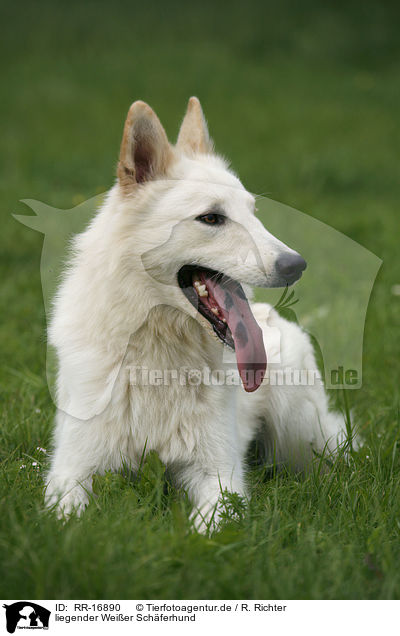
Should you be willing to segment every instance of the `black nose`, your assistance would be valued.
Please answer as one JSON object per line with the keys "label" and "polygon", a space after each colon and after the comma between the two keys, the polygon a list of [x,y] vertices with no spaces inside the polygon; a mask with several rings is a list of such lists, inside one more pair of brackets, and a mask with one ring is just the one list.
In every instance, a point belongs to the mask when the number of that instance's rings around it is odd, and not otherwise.
{"label": "black nose", "polygon": [[284,252],[279,255],[275,263],[277,271],[286,281],[290,284],[294,282],[299,279],[302,273],[307,266],[306,262],[300,255],[296,253]]}

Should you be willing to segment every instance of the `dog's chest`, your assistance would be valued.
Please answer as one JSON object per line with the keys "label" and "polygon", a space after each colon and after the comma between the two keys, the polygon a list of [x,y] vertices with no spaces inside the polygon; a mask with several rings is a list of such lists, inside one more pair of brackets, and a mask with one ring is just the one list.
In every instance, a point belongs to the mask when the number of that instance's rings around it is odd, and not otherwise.
{"label": "dog's chest", "polygon": [[148,333],[130,342],[124,363],[124,376],[127,380],[128,412],[130,435],[130,454],[139,459],[143,451],[156,450],[163,461],[169,462],[181,459],[183,455],[190,455],[201,440],[211,422],[226,410],[226,392],[223,386],[215,386],[210,379],[217,362],[212,351],[205,349],[195,341],[190,348],[187,343],[173,337],[169,340],[150,338]]}

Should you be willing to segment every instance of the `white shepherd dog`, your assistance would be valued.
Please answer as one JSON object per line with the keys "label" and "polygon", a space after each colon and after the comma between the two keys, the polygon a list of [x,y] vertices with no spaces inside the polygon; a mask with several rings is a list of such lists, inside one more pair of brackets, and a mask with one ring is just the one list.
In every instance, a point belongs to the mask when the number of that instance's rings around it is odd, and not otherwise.
{"label": "white shepherd dog", "polygon": [[[297,281],[306,266],[304,259],[269,233],[255,216],[255,199],[228,168],[226,161],[215,155],[199,101],[192,96],[175,146],[171,146],[156,113],[142,101],[133,102],[126,119],[119,160],[117,181],[90,226],[74,240],[73,253],[56,298],[48,337],[58,353],[59,367],[55,447],[47,479],[46,496],[47,505],[56,507],[60,516],[82,511],[88,503],[93,474],[127,464],[137,469],[144,453],[155,450],[178,486],[188,491],[200,531],[218,524],[220,494],[226,489],[246,497],[245,458],[250,442],[257,437],[264,442],[267,456],[303,471],[313,458],[313,451],[334,453],[346,436],[344,418],[328,411],[328,403],[308,336],[295,324],[286,321],[266,303],[249,306],[250,286],[283,287]],[[317,381],[294,385],[266,383],[266,351],[272,368],[312,372]]]}

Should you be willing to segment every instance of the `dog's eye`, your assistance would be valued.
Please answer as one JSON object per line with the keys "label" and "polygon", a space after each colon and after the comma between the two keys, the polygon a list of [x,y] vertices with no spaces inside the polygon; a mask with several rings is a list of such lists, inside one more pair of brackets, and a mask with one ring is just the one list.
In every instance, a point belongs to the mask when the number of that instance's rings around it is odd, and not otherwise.
{"label": "dog's eye", "polygon": [[196,221],[197,220],[210,225],[220,225],[224,223],[225,223],[225,216],[224,216],[220,214],[212,213],[209,213],[196,217]]}

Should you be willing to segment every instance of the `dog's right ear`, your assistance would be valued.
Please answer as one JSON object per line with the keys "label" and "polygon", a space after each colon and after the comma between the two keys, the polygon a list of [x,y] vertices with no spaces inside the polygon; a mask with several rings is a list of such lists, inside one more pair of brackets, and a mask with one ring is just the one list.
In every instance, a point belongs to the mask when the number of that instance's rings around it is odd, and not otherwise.
{"label": "dog's right ear", "polygon": [[141,101],[136,101],[130,107],[125,124],[121,146],[117,174],[120,186],[127,192],[132,191],[135,186],[166,175],[168,167],[173,158],[172,149],[169,143],[164,129],[154,111],[145,103]]}

